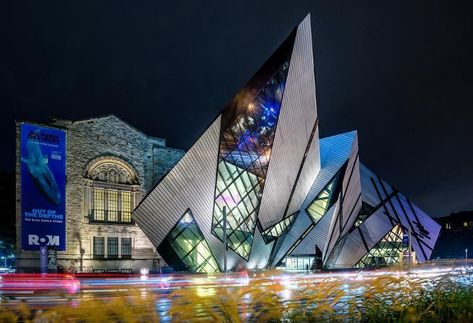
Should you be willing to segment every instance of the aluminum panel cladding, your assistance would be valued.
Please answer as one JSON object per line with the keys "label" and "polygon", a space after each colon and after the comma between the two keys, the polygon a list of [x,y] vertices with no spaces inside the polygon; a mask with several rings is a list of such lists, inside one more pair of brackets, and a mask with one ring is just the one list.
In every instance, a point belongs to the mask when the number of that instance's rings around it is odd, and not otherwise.
{"label": "aluminum panel cladding", "polygon": [[360,173],[362,189],[362,197],[365,202],[372,206],[376,206],[381,203],[384,196],[379,196],[383,193],[380,187],[384,187],[388,194],[388,195],[393,192],[393,188],[387,183],[380,178],[378,176],[362,163],[360,163]]}
{"label": "aluminum panel cladding", "polygon": [[[261,202],[258,218],[264,230],[287,216],[288,206],[297,184],[298,175],[303,169],[304,158],[306,151],[310,150],[310,142],[311,136],[317,136],[313,140],[312,152],[317,157],[311,161],[316,165],[305,170],[303,175],[314,179],[320,167],[319,164],[318,133],[313,131],[317,118],[315,91],[315,84],[311,32],[310,16],[307,16],[298,27],[291,57],[284,95],[273,145],[273,149],[265,183],[265,189]],[[302,203],[300,196],[307,194],[309,186],[305,184],[302,193],[302,186],[298,191],[297,196],[298,204]]]}
{"label": "aluminum panel cladding", "polygon": [[[324,250],[330,230],[332,215],[336,212],[335,207],[331,208],[320,220],[310,233],[306,232],[307,228],[314,224],[307,212],[307,208],[336,175],[346,164],[352,150],[353,144],[356,139],[356,131],[350,132],[321,139],[320,142],[320,152],[321,168],[308,193],[302,205],[298,216],[293,226],[282,243],[278,241],[277,248],[273,253],[274,255],[272,263],[273,266],[277,265],[299,240],[303,234],[315,234],[319,249]],[[323,243],[319,240],[324,237]]]}
{"label": "aluminum panel cladding", "polygon": [[336,261],[333,265],[333,267],[340,268],[351,268],[381,239],[392,229],[395,225],[384,212],[384,211],[381,207],[358,227],[353,227],[351,232],[349,233],[344,246],[341,251]]}
{"label": "aluminum panel cladding", "polygon": [[333,205],[324,215],[320,220],[315,226],[306,236],[292,252],[291,255],[315,254],[315,249],[316,245],[321,251],[325,247],[325,243],[327,240],[328,230],[322,230],[328,228],[323,224],[329,223],[333,215],[336,211],[338,205]]}
{"label": "aluminum panel cladding", "polygon": [[422,241],[421,244],[425,246],[424,250],[426,251],[427,261],[431,256],[432,252],[438,237],[440,233],[441,227],[435,220],[430,217],[417,206],[413,203],[406,197],[402,194],[398,194],[398,197],[405,208],[407,213],[413,214],[411,217],[414,230],[417,234],[418,239]]}
{"label": "aluminum panel cladding", "polygon": [[333,217],[338,211],[338,205],[334,204],[320,220],[314,228],[315,242],[321,251],[324,251],[327,243],[330,231],[329,229],[331,221]]}
{"label": "aluminum panel cladding", "polygon": [[401,193],[396,190],[373,172],[363,165],[361,169],[362,176],[363,198],[370,201],[370,203],[378,203],[376,207],[382,207],[384,211],[390,218],[392,222],[400,223],[405,231],[411,230],[413,236],[412,243],[413,248],[416,252],[418,261],[422,262],[429,259],[440,231],[440,226],[431,218]]}
{"label": "aluminum panel cladding", "polygon": [[296,183],[291,194],[285,215],[292,214],[300,209],[318,174],[320,171],[320,150],[318,138],[318,121],[314,126],[314,132],[309,141],[309,145],[305,154],[300,170],[296,179]]}
{"label": "aluminum panel cladding", "polygon": [[[386,226],[393,226],[399,222],[414,233],[413,246],[423,259],[427,259],[438,235],[439,226],[402,195],[366,168],[359,163],[357,132],[351,132],[319,140],[310,16],[307,16],[250,80],[233,98],[218,117],[177,164],[156,186],[133,212],[134,220],[155,245],[159,246],[187,210],[191,213],[220,269],[223,267],[223,238],[225,233],[228,243],[228,269],[264,267],[269,263],[275,265],[299,246],[299,251],[311,251],[311,244],[317,244],[323,251],[324,265],[349,265],[350,260],[345,256],[359,246],[362,233],[368,230],[370,244],[387,230]],[[270,241],[260,234],[293,213],[298,215],[288,229]],[[384,211],[383,219],[371,218],[376,210]],[[223,227],[223,206],[226,210],[227,228]],[[362,220],[358,216],[364,204],[365,208]],[[368,225],[382,219],[378,227]],[[313,212],[309,215],[307,209],[310,205]],[[349,236],[357,230],[358,237]]]}
{"label": "aluminum panel cladding", "polygon": [[412,236],[412,246],[416,253],[417,258],[419,262],[423,262],[429,259],[440,230],[440,226],[431,218],[422,216],[421,210],[415,206],[406,198],[401,193],[397,193],[386,202],[386,207],[391,215],[392,216],[398,219],[405,231],[410,229]]}
{"label": "aluminum panel cladding", "polygon": [[[223,245],[216,237],[211,234],[211,217],[213,205],[218,152],[221,120],[219,116],[169,173],[154,187],[133,212],[133,219],[140,227],[155,246],[159,246],[166,236],[177,223],[185,212],[190,209],[216,260],[221,268],[223,263]],[[229,269],[237,260],[237,256],[229,252],[228,259]]]}
{"label": "aluminum panel cladding", "polygon": [[283,260],[286,255],[292,251],[303,238],[304,234],[308,234],[313,226],[313,223],[310,218],[307,214],[299,214],[296,219],[291,229],[284,237],[283,241],[279,245],[279,249],[272,251],[275,253],[272,262],[271,261],[272,266],[276,266]]}
{"label": "aluminum panel cladding", "polygon": [[249,269],[262,269],[267,268],[269,259],[273,249],[273,245],[277,242],[273,241],[268,244],[266,244],[258,228],[256,228],[255,233],[255,238],[253,244],[250,257],[246,267]]}
{"label": "aluminum panel cladding", "polygon": [[329,239],[327,243],[326,248],[323,253],[324,255],[324,264],[330,267],[330,263],[335,263],[342,246],[338,246],[335,248],[338,243],[343,243],[342,239],[354,223],[361,207],[361,188],[359,170],[358,141],[356,137],[353,143],[352,148],[345,172],[344,174],[342,188],[338,202],[339,206],[339,210],[333,217],[330,229]]}
{"label": "aluminum panel cladding", "polygon": [[[286,89],[286,83],[295,36],[294,30],[285,41],[226,107],[222,115],[222,120],[214,203],[212,217],[212,234],[223,241],[224,233],[227,237],[228,247],[236,253],[247,263],[253,247],[261,199],[265,192],[266,184],[266,177],[273,153],[275,133],[278,126],[282,102]],[[224,208],[227,227],[223,229],[224,217]]]}

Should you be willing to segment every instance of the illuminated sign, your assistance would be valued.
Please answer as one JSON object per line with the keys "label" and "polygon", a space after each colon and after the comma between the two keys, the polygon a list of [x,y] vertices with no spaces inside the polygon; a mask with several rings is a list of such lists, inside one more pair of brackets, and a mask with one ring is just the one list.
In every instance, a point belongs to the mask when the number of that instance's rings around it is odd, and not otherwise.
{"label": "illuminated sign", "polygon": [[66,136],[65,131],[56,129],[47,128],[29,124],[21,124],[21,188],[22,250],[40,250],[40,246],[53,246],[58,250],[65,250],[65,201],[66,153]]}

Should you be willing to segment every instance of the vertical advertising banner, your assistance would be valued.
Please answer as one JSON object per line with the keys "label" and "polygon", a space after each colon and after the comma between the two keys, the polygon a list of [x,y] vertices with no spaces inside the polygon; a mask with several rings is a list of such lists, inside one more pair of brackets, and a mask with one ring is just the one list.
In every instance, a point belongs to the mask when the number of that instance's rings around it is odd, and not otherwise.
{"label": "vertical advertising banner", "polygon": [[65,250],[65,189],[66,167],[66,135],[64,130],[53,129],[27,124],[21,124],[21,145],[20,149],[21,159],[21,205],[22,227],[22,250],[39,250],[41,246],[51,246],[58,250]]}

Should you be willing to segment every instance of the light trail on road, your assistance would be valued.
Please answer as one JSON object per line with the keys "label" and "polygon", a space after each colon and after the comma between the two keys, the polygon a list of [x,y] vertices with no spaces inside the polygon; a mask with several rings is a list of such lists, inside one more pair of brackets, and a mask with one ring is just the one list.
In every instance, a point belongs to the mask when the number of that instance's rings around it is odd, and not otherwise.
{"label": "light trail on road", "polygon": [[[224,289],[234,291],[252,284],[264,289],[274,285],[280,286],[281,306],[287,306],[293,302],[304,302],[304,298],[296,297],[301,290],[312,288],[317,292],[316,287],[322,284],[333,282],[340,282],[344,293],[343,301],[346,302],[362,293],[370,281],[384,277],[398,279],[402,278],[404,283],[416,282],[420,281],[425,289],[431,288],[435,283],[447,278],[460,284],[467,285],[473,285],[473,266],[440,266],[438,267],[421,267],[409,271],[403,270],[381,270],[309,273],[286,273],[269,271],[249,274],[245,272],[240,273],[207,275],[190,275],[180,274],[155,276],[95,275],[35,275],[11,274],[0,276],[0,294],[4,301],[1,306],[14,309],[20,304],[26,304],[34,310],[46,310],[61,305],[76,307],[81,302],[92,300],[107,302],[116,299],[127,297],[134,293],[143,297],[153,296],[155,307],[161,321],[171,321],[170,309],[173,301],[170,297],[174,291],[185,290],[194,290],[196,295],[205,296],[214,295]],[[244,313],[251,302],[250,297],[242,297],[238,305],[240,313]]]}

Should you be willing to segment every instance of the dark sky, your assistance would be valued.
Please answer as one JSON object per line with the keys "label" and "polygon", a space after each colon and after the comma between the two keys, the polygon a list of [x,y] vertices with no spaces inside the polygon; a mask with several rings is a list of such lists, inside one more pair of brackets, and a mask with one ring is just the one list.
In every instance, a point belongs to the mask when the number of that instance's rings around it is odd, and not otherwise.
{"label": "dark sky", "polygon": [[52,117],[78,119],[113,113],[150,135],[167,138],[169,146],[188,149],[240,87],[245,83],[307,13],[311,13],[315,55],[318,110],[322,137],[355,129],[359,131],[360,155],[363,162],[433,216],[445,215],[454,211],[473,209],[473,31],[470,1],[352,1],[296,1],[117,1],[9,1],[2,2],[0,10],[0,106],[3,112],[0,129],[4,150],[0,168],[14,172],[15,119],[45,121]]}

